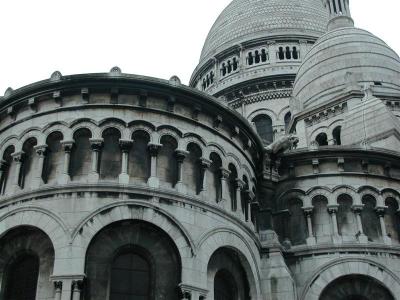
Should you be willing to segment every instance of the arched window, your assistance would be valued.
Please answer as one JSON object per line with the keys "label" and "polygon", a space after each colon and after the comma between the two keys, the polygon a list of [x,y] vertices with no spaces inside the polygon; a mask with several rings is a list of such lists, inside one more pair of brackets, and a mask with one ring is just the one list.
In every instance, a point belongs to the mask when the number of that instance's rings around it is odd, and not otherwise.
{"label": "arched window", "polygon": [[38,156],[37,156],[35,148],[34,148],[37,144],[37,142],[35,138],[30,138],[24,143],[23,148],[24,155],[23,160],[22,167],[19,184],[22,189],[28,188],[29,189],[32,182],[33,177],[36,175],[35,172],[35,166],[37,162]]}
{"label": "arched window", "polygon": [[231,205],[232,211],[236,211],[237,209],[237,204],[236,185],[236,181],[238,178],[237,170],[236,169],[234,165],[230,164],[228,168],[230,172],[229,179],[229,183],[228,181],[229,187],[229,192],[231,201]]}
{"label": "arched window", "polygon": [[117,256],[112,263],[111,272],[110,295],[110,300],[133,299],[151,299],[151,265],[147,258],[134,251],[128,251],[130,252],[125,252]]}
{"label": "arched window", "polygon": [[278,56],[279,60],[284,60],[285,56],[285,54],[283,48],[284,47],[279,47],[279,49]]}
{"label": "arched window", "polygon": [[236,58],[233,58],[233,71],[236,71],[238,67],[238,62]]}
{"label": "arched window", "polygon": [[129,163],[128,172],[130,176],[130,183],[145,183],[150,175],[150,155],[148,151],[148,144],[150,140],[150,136],[147,132],[139,130],[134,132],[132,136],[133,145],[130,149],[129,156]]}
{"label": "arched window", "polygon": [[225,76],[227,71],[226,70],[226,66],[224,62],[222,65],[221,72],[222,72],[222,76]]}
{"label": "arched window", "polygon": [[191,142],[186,149],[189,153],[184,161],[183,166],[183,181],[186,186],[188,190],[188,193],[197,195],[200,191],[201,183],[201,170],[199,166],[199,162],[202,155],[201,148],[197,145]]}
{"label": "arched window", "polygon": [[288,135],[289,126],[291,119],[291,112],[289,112],[284,116],[285,130]]}
{"label": "arched window", "polygon": [[301,200],[295,198],[290,200],[288,204],[289,212],[289,216],[288,228],[290,240],[293,245],[298,245],[306,243],[307,233],[307,226],[305,216],[302,208],[303,204]]}
{"label": "arched window", "polygon": [[74,139],[75,143],[71,155],[71,161],[70,172],[72,180],[77,180],[85,178],[89,174],[91,166],[92,161],[90,139],[92,136],[91,132],[87,129],[79,129],[74,135]]}
{"label": "arched window", "polygon": [[337,215],[338,227],[340,236],[341,235],[344,242],[350,241],[354,241],[355,236],[357,232],[357,227],[356,218],[352,210],[353,200],[348,194],[343,194],[338,197],[337,201],[339,206]]}
{"label": "arched window", "polygon": [[265,49],[262,49],[261,54],[261,60],[262,62],[266,62],[267,60],[267,54]]}
{"label": "arched window", "polygon": [[260,63],[260,56],[259,51],[255,51],[255,63],[257,63],[255,64]]}
{"label": "arched window", "polygon": [[253,65],[253,56],[252,52],[249,52],[248,57],[248,63],[249,65]]}
{"label": "arched window", "polygon": [[400,218],[398,215],[399,206],[397,202],[394,198],[390,197],[386,199],[385,204],[387,207],[386,212],[384,218],[386,229],[388,235],[393,241],[397,243],[400,241],[399,237],[400,229]]}
{"label": "arched window", "polygon": [[332,133],[336,145],[341,145],[341,126],[339,126],[335,128],[334,129]]}
{"label": "arched window", "polygon": [[292,58],[291,54],[290,47],[286,47],[286,50],[285,55],[286,59],[291,59]]}
{"label": "arched window", "polygon": [[177,176],[177,160],[175,155],[175,151],[178,146],[177,141],[173,137],[168,135],[164,135],[161,139],[160,144],[161,142],[162,146],[159,151],[157,159],[157,175],[160,180],[160,185],[163,187],[168,187],[172,188],[176,182]]}
{"label": "arched window", "polygon": [[312,202],[314,209],[312,216],[313,226],[313,231],[316,237],[318,243],[330,242],[331,238],[330,239],[331,233],[330,229],[331,227],[330,222],[330,218],[327,207],[328,205],[328,201],[325,197],[321,196],[315,196]]}
{"label": "arched window", "polygon": [[298,59],[299,57],[298,52],[296,47],[293,47],[293,59]]}
{"label": "arched window", "polygon": [[230,59],[227,64],[228,68],[227,66],[228,70],[228,74],[230,74],[232,71],[232,65]]}
{"label": "arched window", "polygon": [[217,273],[214,280],[214,299],[217,300],[233,300],[237,299],[237,291],[235,282],[233,277],[228,271],[224,270],[221,270],[217,272]]}
{"label": "arched window", "polygon": [[321,133],[317,135],[316,139],[315,139],[318,144],[318,146],[326,146],[328,145],[328,141],[326,133]]}
{"label": "arched window", "polygon": [[12,155],[15,151],[15,147],[14,146],[10,146],[4,151],[3,158],[4,163],[2,167],[3,168],[3,172],[1,180],[1,194],[3,195],[10,191],[14,178],[15,168],[15,164],[13,164],[13,160]]}
{"label": "arched window", "polygon": [[62,148],[61,141],[63,140],[63,136],[61,132],[52,132],[48,137],[46,143],[48,147],[47,148],[43,176],[44,174],[44,182],[49,184],[56,183],[58,179],[63,172],[64,152]]}
{"label": "arched window", "polygon": [[221,180],[220,169],[222,166],[222,161],[219,155],[214,152],[210,154],[210,159],[211,163],[210,167],[206,170],[206,179],[207,183],[208,195],[210,195],[210,201],[217,203],[221,198]]}
{"label": "arched window", "polygon": [[37,257],[33,255],[27,254],[17,258],[16,260],[9,265],[6,271],[5,277],[6,283],[4,290],[4,299],[11,300],[36,300],[36,293],[39,271],[39,261]]}
{"label": "arched window", "polygon": [[376,205],[376,201],[374,197],[370,195],[363,196],[362,202],[364,206],[361,213],[362,224],[365,235],[367,236],[369,240],[374,242],[381,241],[380,221],[377,214],[375,210]]}
{"label": "arched window", "polygon": [[270,117],[266,115],[257,115],[252,121],[255,125],[257,131],[264,143],[269,144],[273,142],[273,132],[272,121]]}
{"label": "arched window", "polygon": [[109,128],[104,131],[102,136],[104,140],[104,145],[101,152],[100,167],[100,179],[107,180],[118,180],[118,177],[121,172],[122,157],[119,142],[121,135],[120,131],[114,128]]}

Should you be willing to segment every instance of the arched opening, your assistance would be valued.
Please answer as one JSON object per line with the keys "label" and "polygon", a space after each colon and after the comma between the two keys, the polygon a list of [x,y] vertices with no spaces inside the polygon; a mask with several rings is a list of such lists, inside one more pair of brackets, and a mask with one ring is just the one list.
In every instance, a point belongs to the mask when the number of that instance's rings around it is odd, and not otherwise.
{"label": "arched opening", "polygon": [[19,184],[22,189],[29,189],[33,180],[34,176],[40,176],[43,174],[34,174],[38,171],[35,167],[37,163],[38,156],[34,147],[37,145],[37,140],[34,138],[29,138],[23,145],[22,151],[24,152],[23,157],[20,175]]}
{"label": "arched opening", "polygon": [[181,262],[178,250],[173,240],[161,229],[154,225],[147,222],[135,220],[126,220],[113,223],[100,230],[94,237],[90,243],[86,255],[85,272],[87,276],[85,299],[140,299],[153,300],[160,299],[173,300],[178,299],[177,287],[181,280]]}
{"label": "arched opening", "polygon": [[10,146],[4,151],[3,155],[3,159],[4,163],[2,167],[3,175],[2,173],[1,184],[1,193],[2,195],[7,194],[11,191],[12,184],[15,179],[14,180],[15,174],[15,165],[13,162],[12,154],[16,151],[14,146]]}
{"label": "arched opening", "polygon": [[285,59],[285,55],[283,47],[279,47],[278,56],[279,60],[283,60]]}
{"label": "arched opening", "polygon": [[219,271],[218,271],[215,277],[214,284],[214,299],[217,300],[229,300],[238,299],[237,296],[238,292],[235,283],[233,276],[226,270],[221,270]]}
{"label": "arched opening", "polygon": [[284,117],[285,129],[286,134],[289,134],[289,127],[292,115],[291,116],[291,112],[287,112]]}
{"label": "arched opening", "polygon": [[199,164],[200,162],[200,158],[202,157],[202,153],[201,149],[198,145],[194,143],[190,143],[187,147],[188,154],[183,164],[183,183],[186,185],[188,193],[197,195],[200,191],[201,181],[201,169]]}
{"label": "arched opening", "polygon": [[293,47],[293,53],[292,51],[293,55],[293,59],[296,59],[296,61],[299,57],[298,50],[297,52],[297,47]]}
{"label": "arched opening", "polygon": [[233,71],[236,71],[238,67],[238,60],[235,58],[233,58]]}
{"label": "arched opening", "polygon": [[232,71],[232,65],[230,59],[227,63],[227,71],[229,75]]}
{"label": "arched opening", "polygon": [[39,270],[39,259],[35,255],[29,254],[19,256],[14,262],[12,262],[8,268],[7,275],[7,279],[5,289],[5,299],[16,300],[34,300],[36,297],[36,293]]}
{"label": "arched opening", "polygon": [[256,64],[260,63],[260,57],[261,59],[259,52],[260,51],[255,51],[255,62]]}
{"label": "arched opening", "polygon": [[375,210],[376,205],[376,201],[374,197],[370,195],[366,195],[361,199],[364,206],[362,210],[361,215],[363,230],[369,241],[375,241],[373,242],[381,241],[380,221],[377,214]]}
{"label": "arched opening", "polygon": [[336,129],[335,127],[332,133],[335,144],[336,145],[341,145],[341,126],[337,126]]}
{"label": "arched opening", "polygon": [[162,137],[160,143],[163,145],[159,151],[157,159],[157,175],[160,180],[160,185],[166,187],[171,187],[171,188],[175,185],[177,177],[177,159],[175,155],[175,151],[178,145],[176,139],[170,136],[166,135]]}
{"label": "arched opening", "polygon": [[130,150],[129,155],[129,159],[128,172],[130,176],[130,183],[138,183],[145,184],[150,175],[150,155],[148,151],[148,144],[150,140],[150,137],[148,133],[140,130],[141,131],[135,131],[132,136],[133,145]]}
{"label": "arched opening", "polygon": [[50,239],[45,233],[35,227],[25,226],[21,226],[8,231],[0,240],[0,299],[15,300],[33,300],[38,299],[36,295],[52,295],[54,287],[49,277],[53,274],[54,256],[54,249]]}
{"label": "arched opening", "polygon": [[353,202],[351,197],[346,194],[341,194],[337,200],[339,206],[338,209],[337,217],[339,234],[341,235],[344,242],[349,241],[354,241],[357,231],[358,231],[356,218],[352,209]]}
{"label": "arched opening", "polygon": [[255,125],[257,131],[264,143],[265,144],[269,144],[273,142],[273,132],[272,119],[267,115],[259,115],[254,118],[253,119],[252,121]]}
{"label": "arched opening", "polygon": [[50,134],[47,138],[46,142],[47,148],[44,167],[43,178],[44,182],[48,184],[53,184],[57,182],[57,180],[63,172],[64,156],[64,152],[61,143],[63,139],[63,134],[58,131]]}
{"label": "arched opening", "polygon": [[328,200],[323,196],[317,196],[313,198],[312,204],[314,208],[312,216],[313,230],[318,243],[329,243],[331,240],[331,229],[330,218],[327,207],[328,205]]}
{"label": "arched opening", "polygon": [[262,49],[261,54],[261,60],[262,62],[266,62],[267,60],[267,54],[265,49]]}
{"label": "arched opening", "polygon": [[154,280],[154,268],[151,257],[149,255],[146,250],[133,247],[128,247],[116,255],[113,260],[111,267],[110,290],[110,300],[133,299],[152,299],[151,290]]}
{"label": "arched opening", "polygon": [[285,55],[286,59],[291,59],[292,57],[290,47],[286,47]]}
{"label": "arched opening", "polygon": [[76,131],[73,137],[75,143],[71,153],[70,174],[72,180],[80,180],[84,179],[87,180],[87,177],[90,171],[91,165],[92,154],[90,142],[90,138],[93,137],[89,129],[84,128]]}
{"label": "arched opening", "polygon": [[303,204],[301,200],[294,198],[295,199],[290,199],[288,204],[289,206],[289,220],[288,225],[289,237],[292,245],[300,245],[306,243],[307,235],[307,226],[305,216],[302,208]]}
{"label": "arched opening", "polygon": [[238,176],[237,171],[234,165],[233,164],[229,164],[228,168],[230,172],[228,181],[229,189],[229,193],[231,201],[231,205],[232,211],[237,211],[237,200],[236,189]]}
{"label": "arched opening", "polygon": [[121,172],[121,163],[122,159],[121,150],[119,143],[121,138],[121,134],[119,130],[114,128],[109,128],[104,131],[102,136],[104,141],[101,153],[100,162],[100,179],[105,180],[118,180],[119,175]]}
{"label": "arched opening", "polygon": [[329,284],[323,291],[319,299],[320,300],[390,300],[394,300],[394,298],[388,289],[375,279],[367,276],[359,275],[347,275],[337,279]]}
{"label": "arched opening", "polygon": [[226,64],[224,63],[223,62],[221,70],[222,76],[225,76],[227,72],[226,68]]}
{"label": "arched opening", "polygon": [[398,214],[399,208],[398,202],[394,198],[390,197],[386,199],[385,203],[387,207],[386,212],[384,218],[386,229],[387,235],[395,242],[399,242],[400,224],[400,218]]}
{"label": "arched opening", "polygon": [[248,65],[253,65],[254,61],[252,52],[249,52],[247,60],[248,60]]}
{"label": "arched opening", "polygon": [[211,299],[218,300],[251,300],[250,289],[250,282],[246,271],[250,271],[244,268],[245,260],[239,253],[232,249],[226,248],[220,248],[212,255],[209,261],[207,269],[208,284],[210,292],[212,291]]}
{"label": "arched opening", "polygon": [[211,163],[209,168],[208,168],[206,172],[206,176],[207,188],[209,197],[213,202],[217,203],[221,198],[221,173],[220,169],[222,166],[222,161],[219,155],[214,152],[210,154],[210,159]]}
{"label": "arched opening", "polygon": [[326,133],[319,133],[316,138],[317,139],[315,139],[319,147],[320,146],[327,146],[328,144],[328,139]]}
{"label": "arched opening", "polygon": [[244,186],[241,192],[241,204],[240,202],[242,212],[246,219],[247,204],[249,200],[247,199],[248,197],[248,193],[250,188],[249,183],[249,179],[246,177],[248,176],[243,175],[243,178]]}

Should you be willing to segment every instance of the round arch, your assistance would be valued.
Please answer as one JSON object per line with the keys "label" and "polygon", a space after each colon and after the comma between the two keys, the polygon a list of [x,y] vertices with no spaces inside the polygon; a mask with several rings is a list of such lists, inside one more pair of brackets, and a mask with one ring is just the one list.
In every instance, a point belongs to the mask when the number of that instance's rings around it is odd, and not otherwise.
{"label": "round arch", "polygon": [[320,300],[319,298],[326,287],[337,279],[344,276],[351,275],[363,275],[374,279],[389,290],[394,295],[400,295],[400,279],[392,272],[386,268],[386,267],[368,259],[356,258],[349,258],[347,259],[339,259],[327,264],[315,273],[307,282],[300,299],[303,300]]}

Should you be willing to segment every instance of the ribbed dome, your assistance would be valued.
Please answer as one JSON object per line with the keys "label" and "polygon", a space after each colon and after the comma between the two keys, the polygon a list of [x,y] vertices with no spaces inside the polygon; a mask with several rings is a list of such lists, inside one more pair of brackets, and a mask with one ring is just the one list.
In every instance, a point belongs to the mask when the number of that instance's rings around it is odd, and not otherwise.
{"label": "ribbed dome", "polygon": [[351,27],[346,27],[331,31],[320,38],[308,53],[299,69],[294,85],[293,95],[297,101],[298,109],[305,109],[323,104],[329,101],[344,91],[347,86],[353,86],[357,85],[361,87],[364,84],[377,84],[377,88],[389,93],[400,93],[400,60],[398,55],[384,42],[372,34],[364,30]]}
{"label": "ribbed dome", "polygon": [[218,18],[209,33],[203,48],[200,61],[233,45],[259,37],[275,35],[292,35],[297,34],[319,37],[325,32],[328,20],[328,11],[324,8],[321,0],[233,0],[225,9]]}

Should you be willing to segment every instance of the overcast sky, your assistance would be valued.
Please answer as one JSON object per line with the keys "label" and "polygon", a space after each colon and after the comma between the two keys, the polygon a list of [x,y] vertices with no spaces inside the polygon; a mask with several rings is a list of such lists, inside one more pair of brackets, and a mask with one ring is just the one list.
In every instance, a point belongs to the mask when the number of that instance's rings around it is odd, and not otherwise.
{"label": "overcast sky", "polygon": [[[63,75],[82,73],[107,72],[115,65],[119,66],[123,72],[151,76],[168,79],[173,75],[178,75],[184,84],[188,84],[192,71],[198,62],[202,46],[209,30],[217,17],[230,0],[48,0],[0,0],[0,29],[1,35],[0,58],[0,96],[10,86],[15,89],[27,84],[50,77],[52,71],[59,70]],[[400,0],[351,0],[352,14],[357,26],[368,30],[382,38],[400,54]]]}

